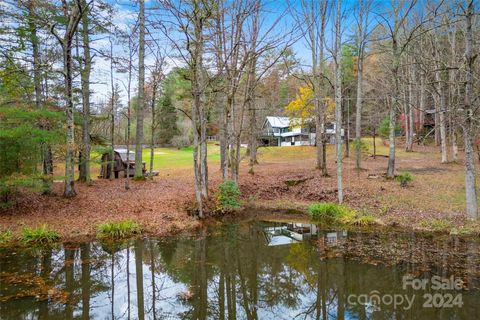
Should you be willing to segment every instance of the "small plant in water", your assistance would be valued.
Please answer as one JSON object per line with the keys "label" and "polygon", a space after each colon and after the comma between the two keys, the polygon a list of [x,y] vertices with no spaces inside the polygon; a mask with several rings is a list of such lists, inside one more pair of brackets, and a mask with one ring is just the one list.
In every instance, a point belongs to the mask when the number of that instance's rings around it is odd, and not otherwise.
{"label": "small plant in water", "polygon": [[120,239],[130,237],[140,233],[141,229],[139,224],[131,220],[124,220],[122,221],[113,221],[100,224],[97,227],[97,235],[99,238],[103,238]]}
{"label": "small plant in water", "polygon": [[48,228],[46,224],[44,224],[41,226],[36,228],[32,228],[26,227],[22,230],[21,237],[22,242],[26,244],[30,244],[47,245],[51,244],[55,242],[60,238],[57,232]]}
{"label": "small plant in water", "polygon": [[223,212],[229,212],[236,209],[240,207],[239,197],[241,196],[241,193],[237,183],[231,180],[227,180],[220,184],[218,190],[215,195],[216,201],[216,211]]}
{"label": "small plant in water", "polygon": [[407,187],[409,182],[413,180],[413,177],[409,172],[406,171],[402,172],[394,178],[398,181],[399,181],[401,186],[403,187]]}

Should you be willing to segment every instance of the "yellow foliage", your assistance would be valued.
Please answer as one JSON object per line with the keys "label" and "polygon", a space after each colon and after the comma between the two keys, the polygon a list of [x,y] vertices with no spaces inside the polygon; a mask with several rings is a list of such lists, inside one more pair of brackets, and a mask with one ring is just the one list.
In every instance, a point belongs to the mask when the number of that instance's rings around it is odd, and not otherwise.
{"label": "yellow foliage", "polygon": [[[302,125],[307,120],[313,117],[315,114],[314,97],[312,88],[307,86],[299,87],[299,93],[297,93],[295,100],[292,100],[285,108],[285,112],[288,117],[293,121],[292,124],[294,126],[298,126]],[[335,109],[335,103],[332,98],[327,96],[323,98],[323,104],[326,108],[326,112],[327,116],[333,114]]]}
{"label": "yellow foliage", "polygon": [[299,88],[299,93],[296,94],[296,99],[291,101],[285,108],[285,112],[292,120],[296,120],[301,123],[292,123],[292,125],[297,126],[302,125],[304,121],[310,118],[314,115],[315,109],[313,98],[313,92],[311,88],[305,86]]}

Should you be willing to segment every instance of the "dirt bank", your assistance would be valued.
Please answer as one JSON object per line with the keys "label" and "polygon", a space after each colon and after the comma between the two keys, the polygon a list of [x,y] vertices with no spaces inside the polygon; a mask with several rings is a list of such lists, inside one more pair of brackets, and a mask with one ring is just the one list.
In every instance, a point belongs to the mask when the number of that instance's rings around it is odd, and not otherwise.
{"label": "dirt bank", "polygon": [[[95,235],[95,225],[110,220],[132,219],[140,223],[146,232],[161,235],[174,234],[178,232],[197,228],[201,223],[188,215],[186,209],[191,205],[193,197],[193,180],[191,169],[170,169],[161,171],[159,176],[143,182],[132,182],[130,191],[124,190],[124,180],[95,180],[91,186],[76,183],[77,196],[71,200],[61,197],[63,184],[56,182],[53,195],[29,194],[18,198],[17,205],[0,213],[1,230],[9,229],[17,233],[23,226],[34,226],[45,223],[59,232],[63,239]],[[463,184],[463,165],[456,163],[441,165],[438,152],[435,147],[424,147],[412,153],[398,152],[397,167],[399,171],[409,171],[415,178],[409,187],[403,188],[395,181],[386,180],[382,175],[386,171],[387,161],[386,157],[365,157],[362,171],[354,170],[354,158],[344,160],[345,201],[350,206],[373,215],[379,224],[417,229],[440,230],[474,234],[480,231],[478,223],[468,222],[464,211]],[[314,169],[314,147],[292,147],[288,151],[294,155],[277,157],[268,150],[260,150],[260,162],[253,175],[248,173],[248,167],[244,164],[241,171],[240,184],[245,203],[258,217],[262,217],[262,207],[265,211],[278,210],[286,214],[293,211],[297,217],[311,203],[317,201],[335,201],[336,191],[335,164],[333,158],[329,158],[329,177],[322,177],[319,171]],[[220,181],[220,171],[216,170],[217,164],[210,164],[211,193]],[[286,148],[276,148],[277,153]]]}

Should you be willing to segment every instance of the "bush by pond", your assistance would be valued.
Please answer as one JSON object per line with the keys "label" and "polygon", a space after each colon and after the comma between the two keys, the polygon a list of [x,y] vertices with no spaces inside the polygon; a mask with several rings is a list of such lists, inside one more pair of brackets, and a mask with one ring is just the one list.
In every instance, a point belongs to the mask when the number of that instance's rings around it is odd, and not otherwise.
{"label": "bush by pond", "polygon": [[141,233],[141,228],[139,224],[131,220],[124,220],[122,221],[113,221],[104,223],[97,225],[97,235],[99,238],[103,238],[120,239],[130,237]]}
{"label": "bush by pond", "polygon": [[363,226],[375,224],[375,219],[372,215],[368,214],[360,214],[355,210],[348,207],[344,205],[340,205],[335,203],[312,203],[308,208],[308,212],[311,218],[315,220],[324,220],[330,222],[336,222],[344,224],[349,224]]}
{"label": "bush by pond", "polygon": [[21,233],[21,241],[25,244],[43,245],[47,245],[51,244],[55,242],[59,239],[59,235],[55,230],[51,230],[45,223],[42,226],[35,228],[24,227]]}
{"label": "bush by pond", "polygon": [[240,189],[235,181],[231,180],[227,180],[220,184],[216,193],[215,192],[216,204],[216,211],[221,212],[229,212],[234,210],[240,208],[240,203],[239,199],[241,195]]}

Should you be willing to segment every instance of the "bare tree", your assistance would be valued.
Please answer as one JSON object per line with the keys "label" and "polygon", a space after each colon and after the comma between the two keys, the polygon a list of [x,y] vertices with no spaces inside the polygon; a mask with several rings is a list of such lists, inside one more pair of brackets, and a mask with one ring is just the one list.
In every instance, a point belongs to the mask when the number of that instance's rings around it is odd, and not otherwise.
{"label": "bare tree", "polygon": [[136,128],[135,151],[135,179],[143,179],[143,163],[142,159],[143,141],[144,110],[145,108],[145,94],[144,90],[145,82],[145,0],[139,0],[139,45],[138,58],[139,62],[138,69],[139,74],[138,81],[138,104],[136,112],[137,121]]}
{"label": "bare tree", "polygon": [[302,31],[311,54],[312,64],[312,75],[308,82],[311,84],[314,96],[315,116],[316,161],[316,168],[322,171],[323,177],[328,175],[326,160],[325,122],[326,112],[326,108],[322,98],[322,85],[324,74],[324,52],[325,34],[327,19],[328,1],[320,0],[321,1],[301,0],[301,10],[294,15],[300,28],[305,27]]}
{"label": "bare tree", "polygon": [[62,37],[56,29],[57,23],[49,23],[50,31],[55,37],[62,47],[63,61],[63,71],[65,82],[65,92],[66,106],[65,110],[66,116],[66,124],[67,128],[66,133],[66,155],[65,176],[64,197],[72,197],[76,195],[74,187],[74,164],[75,154],[74,123],[74,109],[72,83],[72,46],[75,34],[82,15],[86,13],[88,8],[92,1],[85,4],[80,0],[76,0],[70,5],[66,0],[62,0],[62,7],[64,16],[67,22],[63,35]]}
{"label": "bare tree", "polygon": [[109,38],[110,50],[110,58],[109,56],[110,64],[110,88],[111,92],[110,103],[111,111],[110,115],[111,119],[110,130],[111,145],[110,158],[110,162],[109,164],[110,168],[110,172],[109,179],[112,180],[115,178],[115,169],[114,171],[115,165],[115,123],[116,101],[116,89],[114,83],[114,62],[113,41],[112,37],[113,33],[112,31]]}
{"label": "bare tree", "polygon": [[473,52],[473,33],[472,22],[474,15],[474,0],[469,0],[466,4],[465,13],[465,82],[464,115],[463,130],[465,154],[465,178],[466,204],[467,214],[470,219],[478,219],[478,210],[476,186],[476,181],[475,158],[473,144],[475,128],[478,124],[475,124],[474,114],[475,110],[473,104],[473,84],[474,62],[475,56]]}
{"label": "bare tree", "polygon": [[[44,96],[42,90],[42,77],[40,45],[37,27],[35,4],[33,0],[28,0],[26,4],[27,10],[27,22],[30,30],[29,37],[32,46],[33,68],[33,79],[35,98],[35,105],[38,110],[44,108]],[[53,173],[53,164],[51,148],[48,144],[42,143],[41,149],[42,165],[42,170],[45,177],[44,182],[45,193],[50,193],[52,186],[52,181],[51,176]],[[48,128],[42,128],[48,131]]]}
{"label": "bare tree", "polygon": [[[208,21],[212,19],[213,9],[212,3],[196,0],[193,0],[185,2],[165,1],[162,4],[172,18],[172,21],[165,21],[159,24],[163,33],[169,40],[187,66],[190,72],[192,103],[191,113],[190,117],[192,125],[193,137],[193,162],[197,216],[200,218],[204,218],[204,203],[208,196],[207,132],[207,123],[205,99],[205,90],[209,81],[206,80],[206,71],[204,66],[205,38],[205,31]],[[180,30],[183,36],[183,41],[178,41],[178,39],[173,39],[169,33],[172,28],[176,30]]]}
{"label": "bare tree", "polygon": [[[83,109],[82,110],[83,114],[82,129],[82,148],[80,153],[79,176],[79,181],[85,182],[87,184],[91,184],[90,167],[90,152],[91,148],[90,143],[90,79],[92,59],[90,52],[89,22],[89,18],[87,14],[82,15],[82,30],[83,62],[80,72],[81,78],[82,102]],[[82,0],[82,5],[86,8],[86,0]]]}
{"label": "bare tree", "polygon": [[163,74],[164,56],[160,55],[156,57],[155,64],[151,73],[151,84],[150,82],[151,90],[150,104],[151,114],[151,126],[150,149],[150,158],[149,177],[153,180],[153,170],[155,141],[157,124],[156,119],[156,107],[157,97],[160,88],[160,84],[163,79],[164,75]]}
{"label": "bare tree", "polygon": [[405,30],[407,22],[411,13],[417,2],[416,0],[408,1],[402,0],[397,3],[391,3],[391,11],[393,22],[389,19],[381,15],[382,23],[387,31],[389,39],[392,58],[390,70],[393,81],[391,92],[391,100],[389,114],[389,155],[388,162],[387,177],[392,178],[395,176],[395,149],[397,112],[399,108],[400,94],[400,77],[399,73],[401,56],[417,31],[420,25],[414,27],[408,31],[406,35],[402,35],[400,31]]}
{"label": "bare tree", "polygon": [[335,91],[335,117],[336,125],[335,136],[336,158],[337,188],[338,190],[338,202],[343,204],[343,179],[342,148],[342,79],[341,58],[341,21],[342,17],[341,10],[341,0],[337,0],[335,27],[335,39],[333,55],[334,55],[334,61],[335,83],[334,87]]}
{"label": "bare tree", "polygon": [[361,169],[361,157],[362,159],[361,148],[362,110],[363,106],[363,89],[364,65],[366,46],[369,39],[370,29],[370,10],[374,0],[358,0],[358,14],[356,15],[357,29],[356,34],[357,58],[357,85],[356,108],[355,128],[356,150],[356,168]]}
{"label": "bare tree", "polygon": [[127,64],[126,70],[127,74],[127,83],[123,84],[127,93],[127,112],[126,116],[127,122],[126,139],[126,147],[127,151],[126,160],[127,164],[126,169],[125,189],[128,190],[130,189],[129,181],[130,179],[130,151],[131,129],[131,89],[133,73],[133,62],[137,47],[134,40],[134,34],[133,30],[123,33],[123,36],[128,45],[128,49],[127,53],[128,55],[126,60]]}

